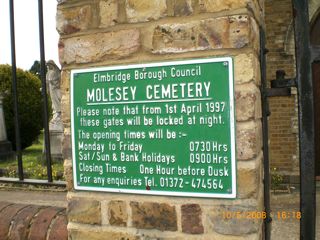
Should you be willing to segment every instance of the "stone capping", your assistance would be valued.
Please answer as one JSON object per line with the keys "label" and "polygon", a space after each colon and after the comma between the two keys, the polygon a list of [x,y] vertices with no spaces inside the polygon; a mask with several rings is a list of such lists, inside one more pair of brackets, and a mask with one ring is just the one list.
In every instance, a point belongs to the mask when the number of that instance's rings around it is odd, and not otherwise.
{"label": "stone capping", "polygon": [[21,239],[28,240],[39,239],[43,239],[54,240],[52,239],[66,240],[68,239],[67,226],[67,221],[66,212],[64,208],[40,206],[40,205],[19,204],[15,204],[7,202],[0,202],[0,239]]}
{"label": "stone capping", "polygon": [[[87,24],[87,27],[80,28],[76,31],[65,33],[60,31],[60,39],[63,39],[76,36],[89,35],[93,33],[103,33],[117,31],[131,28],[135,28],[142,29],[146,30],[147,27],[155,27],[156,25],[167,24],[183,23],[195,21],[199,21],[207,19],[226,17],[231,16],[242,15],[246,15],[253,19],[257,21],[254,15],[250,9],[244,8],[238,8],[240,9],[235,9],[231,11],[224,12],[201,13],[197,14],[188,16],[177,16],[173,18],[162,18],[155,21],[147,22],[120,22],[107,27],[89,26],[91,24]],[[57,19],[57,26],[61,26],[61,30],[62,29],[67,27],[63,24],[68,24],[68,20],[61,17]],[[72,9],[72,7],[65,8],[65,7],[58,6],[58,10],[58,14],[62,14],[59,11],[68,10],[69,8]],[[76,28],[78,27],[73,27],[69,26],[69,28]],[[82,25],[85,23],[78,22],[81,23]]]}
{"label": "stone capping", "polygon": [[251,47],[257,50],[258,44],[257,33],[258,29],[254,20],[248,14],[200,19],[186,23],[178,23],[180,22],[152,25],[147,27],[145,32],[143,28],[131,26],[129,30],[121,29],[109,32],[101,32],[77,36],[71,36],[67,38],[61,38],[59,45],[59,53],[60,61],[63,65],[76,64],[85,64],[96,63],[104,61],[117,60],[132,56],[139,51],[139,55],[144,54],[148,55],[151,53],[155,55],[161,55],[171,53],[177,54],[179,53],[210,50],[235,49],[241,49]]}

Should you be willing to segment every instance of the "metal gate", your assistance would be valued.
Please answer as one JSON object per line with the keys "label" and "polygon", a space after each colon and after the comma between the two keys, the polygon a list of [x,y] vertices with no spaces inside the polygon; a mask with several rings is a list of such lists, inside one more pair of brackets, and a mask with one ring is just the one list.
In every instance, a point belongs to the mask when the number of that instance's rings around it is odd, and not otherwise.
{"label": "metal gate", "polygon": [[316,208],[315,189],[315,152],[314,119],[313,90],[311,72],[311,58],[309,34],[309,25],[308,0],[292,0],[294,20],[296,51],[296,79],[285,79],[283,74],[279,72],[276,80],[271,83],[271,88],[267,88],[266,75],[266,63],[265,56],[267,53],[267,49],[265,49],[265,37],[264,30],[262,27],[260,37],[261,49],[260,56],[262,83],[261,89],[262,97],[263,123],[263,133],[264,137],[263,141],[264,155],[264,198],[265,210],[267,214],[265,221],[265,240],[272,239],[271,232],[271,221],[272,223],[270,204],[270,182],[269,163],[268,140],[268,118],[269,114],[268,97],[277,96],[287,96],[290,92],[290,87],[296,87],[298,91],[299,146],[300,154],[300,209],[301,213],[300,228],[300,240],[311,240],[315,239]]}
{"label": "metal gate", "polygon": [[44,137],[45,159],[47,171],[47,180],[29,179],[24,179],[24,170],[23,166],[21,144],[20,133],[19,110],[18,98],[17,81],[16,53],[15,42],[15,33],[14,10],[14,0],[9,0],[10,22],[11,51],[12,67],[12,87],[14,102],[14,117],[15,133],[16,157],[18,168],[18,178],[12,178],[0,177],[0,182],[9,183],[31,184],[50,185],[61,186],[65,186],[65,182],[61,181],[53,181],[52,170],[51,152],[50,148],[49,127],[48,101],[47,97],[46,76],[46,65],[44,47],[44,40],[43,17],[43,0],[38,0],[38,13],[39,23],[38,27],[39,31],[40,53],[40,66],[41,92],[43,105],[44,127]]}

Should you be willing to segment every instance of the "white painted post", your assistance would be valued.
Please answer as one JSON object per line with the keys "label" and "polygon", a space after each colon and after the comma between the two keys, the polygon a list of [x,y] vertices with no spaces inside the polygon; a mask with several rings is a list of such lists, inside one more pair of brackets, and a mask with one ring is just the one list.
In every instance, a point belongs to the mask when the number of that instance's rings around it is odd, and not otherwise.
{"label": "white painted post", "polygon": [[0,142],[2,141],[6,141],[7,139],[6,129],[4,116],[3,105],[3,96],[0,92]]}

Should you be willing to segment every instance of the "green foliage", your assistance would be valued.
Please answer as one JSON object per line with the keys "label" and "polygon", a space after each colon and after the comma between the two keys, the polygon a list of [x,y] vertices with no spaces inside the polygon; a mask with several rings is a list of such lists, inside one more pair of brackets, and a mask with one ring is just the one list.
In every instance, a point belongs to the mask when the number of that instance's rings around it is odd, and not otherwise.
{"label": "green foliage", "polygon": [[40,63],[37,59],[36,62],[35,60],[29,71],[34,74],[40,78],[41,68]]}
{"label": "green foliage", "polygon": [[[40,133],[40,131],[43,127],[43,115],[41,94],[40,90],[41,86],[41,82],[38,77],[31,73],[17,68],[17,85],[19,109],[20,135],[22,149],[30,146]],[[12,87],[12,79],[11,66],[7,65],[0,65],[0,92],[5,94],[4,95],[3,105],[8,138],[12,143],[15,149],[15,143],[14,110]]]}
{"label": "green foliage", "polygon": [[[41,65],[40,61],[36,60],[35,60],[29,71],[34,74],[40,79],[41,71]],[[45,66],[45,74],[47,73],[47,69]]]}
{"label": "green foliage", "polygon": [[279,188],[279,187],[283,182],[283,176],[279,174],[276,168],[273,168],[271,172],[271,187],[274,191]]}
{"label": "green foliage", "polygon": [[[44,163],[42,157],[43,159],[43,133],[41,133],[38,138],[33,145],[23,150],[22,154],[22,158],[24,171],[24,177],[31,179],[47,179],[47,168]],[[0,162],[0,177],[7,177],[18,178],[18,170],[17,161],[13,160],[15,161],[10,161]],[[64,173],[63,162],[58,161],[52,164],[52,176],[54,180],[64,180],[63,171]]]}
{"label": "green foliage", "polygon": [[[29,165],[28,163],[25,170],[24,168],[24,174],[26,178],[35,179],[43,179],[43,180],[47,179],[47,167],[40,164],[35,164],[31,161]],[[52,176],[54,180],[59,181],[64,181],[63,170],[60,165],[52,165]],[[14,178],[18,178],[18,172],[17,167],[8,166],[4,168],[6,173],[6,177]]]}

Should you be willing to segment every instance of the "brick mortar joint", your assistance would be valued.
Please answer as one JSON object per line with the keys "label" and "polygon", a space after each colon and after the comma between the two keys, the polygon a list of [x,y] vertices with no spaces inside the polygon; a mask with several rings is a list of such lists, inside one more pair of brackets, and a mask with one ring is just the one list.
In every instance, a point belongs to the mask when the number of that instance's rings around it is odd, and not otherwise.
{"label": "brick mortar joint", "polygon": [[7,208],[13,205],[15,203],[9,203],[8,205],[1,209],[0,213]]}
{"label": "brick mortar joint", "polygon": [[[69,201],[74,198],[81,199],[92,199],[93,195],[97,201],[108,201],[106,202],[121,200],[127,202],[127,203],[129,207],[128,209],[130,209],[130,203],[133,199],[129,196],[125,197],[119,197],[119,195],[113,195],[108,199],[107,200],[103,193],[98,193],[96,196],[93,192],[88,196],[79,195],[80,192],[73,191],[73,192],[69,191],[68,194],[69,195],[68,200]],[[186,199],[181,197],[178,201],[176,198],[171,200],[167,199],[163,199],[159,200],[162,196],[154,196],[154,199],[150,199],[146,200],[142,195],[141,198],[136,199],[137,202],[144,202],[161,203],[168,204],[172,206],[176,206],[177,214],[178,212],[178,207],[185,204],[194,204],[195,202],[194,200],[185,201],[185,200]],[[215,201],[210,200],[206,199],[199,199],[196,201],[200,206],[204,207],[211,206],[211,205],[218,206],[222,204],[223,206],[224,202],[223,199],[215,199]],[[239,199],[239,202],[245,202],[245,204],[251,204],[248,202],[244,201],[241,199]]]}
{"label": "brick mortar joint", "polygon": [[255,121],[263,119],[261,118],[263,117],[257,118],[252,117],[250,118],[249,118],[245,120],[238,120],[237,119],[236,124],[240,124],[245,123],[249,121]]}
{"label": "brick mortar joint", "polygon": [[130,205],[130,201],[126,201],[127,215],[128,213],[127,220],[127,227],[133,227],[132,218],[133,214],[132,213],[132,207]]}
{"label": "brick mortar joint", "polygon": [[29,223],[27,230],[27,234],[26,235],[28,236],[27,239],[30,239],[30,230],[35,220],[39,214],[41,210],[48,208],[49,207],[46,207],[42,206],[44,207],[39,207],[37,211],[33,216]]}
{"label": "brick mortar joint", "polygon": [[182,223],[181,218],[182,220],[181,206],[184,204],[174,204],[175,206],[176,215],[177,219],[177,231],[175,232],[182,232]]}
{"label": "brick mortar joint", "polygon": [[63,216],[63,213],[64,209],[61,209],[61,211],[60,209],[51,221],[50,226],[49,224],[48,229],[46,235],[46,240],[48,240],[51,234],[52,227],[53,227],[58,218],[58,217]]}
{"label": "brick mortar joint", "polygon": [[[152,59],[145,60],[143,63],[156,62],[163,61],[164,58],[166,62],[167,61],[175,61],[188,59],[208,57],[208,56],[215,57],[219,57],[228,56],[235,57],[243,53],[248,54],[252,53],[256,55],[258,52],[251,46],[247,46],[240,49],[230,49],[232,50],[226,48],[222,49],[213,49],[204,51],[200,50],[188,52],[182,52],[171,54],[154,54],[142,49],[137,55],[136,53],[131,56],[124,59],[113,59],[112,58],[110,62],[104,61],[93,63],[86,63],[80,64],[72,63],[63,65],[63,70],[68,71],[79,69],[88,68],[93,68],[107,66],[118,66],[132,64],[136,64],[137,62],[141,63],[141,59],[144,57],[151,57]],[[65,121],[70,121],[70,119],[65,119]]]}
{"label": "brick mortar joint", "polygon": [[247,8],[241,8],[236,10],[226,11],[214,13],[201,13],[196,15],[172,17],[168,16],[154,21],[143,22],[131,23],[122,23],[107,27],[108,28],[94,28],[80,31],[75,33],[69,34],[64,34],[60,35],[60,40],[62,40],[70,38],[83,36],[100,33],[105,33],[114,32],[136,28],[137,29],[143,29],[155,27],[158,25],[171,24],[183,24],[187,22],[198,21],[209,19],[237,16],[238,15],[247,15],[250,19],[254,19],[258,26],[258,22],[255,17]]}
{"label": "brick mortar joint", "polygon": [[[107,230],[111,232],[122,233],[127,233],[136,234],[137,232],[137,228],[133,227],[128,227],[130,226],[124,227],[115,226],[107,225],[92,225],[83,223],[75,222],[68,221],[68,227],[67,225],[68,231],[72,230],[76,230],[81,229],[95,231]],[[148,231],[154,231],[156,230],[152,229]],[[144,229],[142,230],[146,231],[149,229]]]}
{"label": "brick mortar joint", "polygon": [[[260,118],[258,119],[253,119],[239,122],[237,121],[236,123],[239,127],[237,128],[238,130],[240,126],[241,127],[243,127],[240,129],[246,130],[255,129],[261,124],[263,123],[261,122]],[[254,127],[253,129],[252,127],[253,125]],[[250,127],[248,127],[249,125]],[[261,132],[262,134],[262,131]]]}
{"label": "brick mortar joint", "polygon": [[263,149],[256,154],[258,155],[250,159],[242,160],[238,160],[237,165],[237,169],[248,169],[249,166],[249,169],[254,169],[258,166],[262,164],[263,164]]}
{"label": "brick mortar joint", "polygon": [[75,7],[81,7],[87,5],[92,5],[97,4],[91,0],[83,0],[81,1],[76,1],[78,2],[72,1],[70,3],[70,1],[66,3],[61,3],[57,5],[57,10],[60,10],[71,9]]}
{"label": "brick mortar joint", "polygon": [[[14,216],[12,216],[9,227],[7,234],[7,237],[8,239],[12,230],[13,224],[14,221],[13,221],[19,214],[19,213],[29,206],[30,205],[26,205],[26,206],[22,208],[18,211],[16,212]],[[11,204],[7,206],[0,211],[2,211],[7,208],[15,204]],[[30,224],[27,229],[28,231],[30,227]]]}
{"label": "brick mortar joint", "polygon": [[[250,87],[250,91],[254,90],[255,91],[257,91],[261,93],[261,89],[259,85],[257,84],[257,80],[255,79],[249,79],[251,80],[247,82],[237,83],[236,80],[234,85],[235,87],[235,91],[237,87],[239,88],[246,87],[244,86]],[[249,91],[245,91],[248,92],[249,92]]]}

